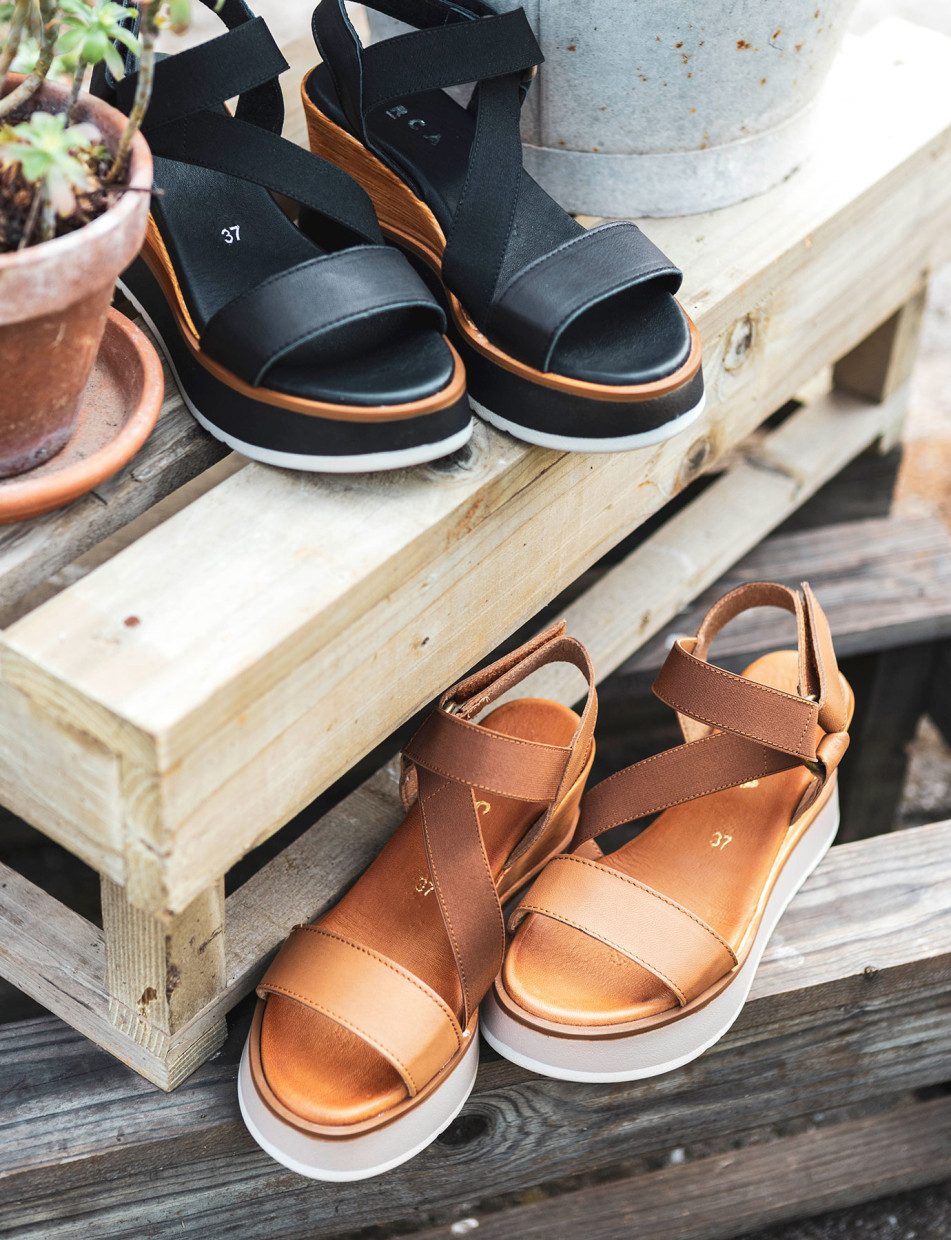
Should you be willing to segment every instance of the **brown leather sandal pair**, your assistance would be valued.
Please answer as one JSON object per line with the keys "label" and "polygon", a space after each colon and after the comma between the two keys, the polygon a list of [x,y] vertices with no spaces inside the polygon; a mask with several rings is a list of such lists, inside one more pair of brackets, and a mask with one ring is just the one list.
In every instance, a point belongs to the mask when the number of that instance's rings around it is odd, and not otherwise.
{"label": "brown leather sandal pair", "polygon": [[[315,924],[296,927],[264,977],[238,1083],[242,1114],[254,1138],[272,1157],[301,1174],[324,1180],[360,1179],[396,1167],[430,1143],[459,1112],[475,1081],[480,1004],[485,1037],[505,1056],[545,1075],[584,1081],[624,1080],[666,1072],[698,1056],[726,1032],[742,1009],[763,950],[783,910],[827,850],[838,824],[835,770],[847,746],[853,697],[837,668],[827,623],[811,591],[757,582],[731,592],[710,611],[695,638],[677,641],[653,688],[679,715],[687,743],[620,772],[581,797],[593,762],[596,697],[590,659],[560,625],[448,691],[405,749],[402,791],[409,814],[372,865],[339,904]],[[747,608],[769,605],[791,611],[798,621],[798,650],[765,655],[738,677],[707,662],[709,643],[722,626]],[[572,662],[588,680],[588,698],[580,715],[554,702],[525,698],[502,704],[477,723],[475,717],[541,665],[555,661]],[[660,814],[648,829],[606,856],[595,841],[604,831],[649,814]],[[501,904],[539,875],[510,918],[507,950]]]}

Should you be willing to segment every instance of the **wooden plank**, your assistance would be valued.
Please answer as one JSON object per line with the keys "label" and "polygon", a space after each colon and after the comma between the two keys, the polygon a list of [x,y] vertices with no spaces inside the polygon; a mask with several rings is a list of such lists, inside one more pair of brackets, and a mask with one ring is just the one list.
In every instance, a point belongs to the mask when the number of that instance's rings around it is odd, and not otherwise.
{"label": "wooden plank", "polygon": [[[951,1175],[951,1099],[941,1098],[931,1102],[905,1104],[875,1116],[823,1126],[807,1132],[613,1182],[605,1183],[489,1214],[473,1211],[468,1215],[478,1226],[478,1240],[549,1240],[553,1237],[585,1236],[585,1240],[724,1240],[767,1226],[865,1202],[891,1193],[925,1186]],[[412,1233],[416,1240],[453,1240],[462,1230],[449,1224]]]}
{"label": "wooden plank", "polygon": [[919,289],[923,271],[951,250],[947,219],[951,197],[951,102],[940,86],[951,60],[947,42],[898,23],[862,41],[840,60],[821,151],[804,171],[760,199],[688,221],[653,221],[650,232],[691,274],[685,298],[706,340],[709,416],[693,433],[655,449],[598,458],[533,451],[484,429],[455,465],[410,471],[399,477],[313,479],[252,465],[6,632],[1,674],[56,718],[66,719],[132,760],[141,782],[155,786],[154,801],[126,805],[128,892],[133,901],[155,912],[179,910],[245,850],[282,824],[438,690],[533,614],[542,604],[793,394],[817,370],[848,351]]}
{"label": "wooden plank", "polygon": [[225,982],[224,916],[225,908],[223,878],[204,891],[180,914],[165,922],[129,905],[122,887],[104,878],[102,882],[102,910],[110,1020],[121,1032],[142,1046],[161,1054],[172,1036],[190,1024],[220,994]]}
{"label": "wooden plank", "polygon": [[[748,581],[775,580],[794,585],[809,579],[829,619],[839,657],[951,637],[951,533],[936,518],[886,518],[830,525],[825,528],[775,536],[757,546],[619,667],[610,689],[619,695],[646,690],[664,660],[674,634],[694,633],[707,609],[727,591]],[[761,654],[788,640],[792,631],[778,612],[760,608],[737,618],[716,640],[716,657],[733,661]]]}
{"label": "wooden plank", "polygon": [[236,1070],[250,1011],[235,1023],[223,1055],[205,1065],[171,1097],[156,1096],[80,1039],[45,1021],[0,1028],[0,1070],[5,1122],[0,1131],[0,1228],[50,1240],[81,1236],[93,1217],[98,1240],[135,1234],[171,1237],[191,1228],[215,1235],[237,1226],[245,1240],[319,1237],[404,1218],[602,1167],[651,1151],[739,1132],[761,1125],[765,1115],[774,1123],[944,1081],[951,1051],[951,822],[835,848],[793,903],[768,950],[744,1014],[727,1039],[688,1068],[648,1082],[595,1086],[539,1079],[485,1053],[475,1092],[458,1122],[430,1149],[393,1174],[351,1185],[320,1185],[292,1176],[257,1150],[241,1126],[234,1093]]}
{"label": "wooden plank", "polygon": [[[161,1036],[154,1034],[144,1046],[116,1026],[109,1012],[128,1030],[141,1021],[141,1009],[136,1005],[122,1014],[106,990],[106,946],[102,931],[8,867],[0,863],[0,974],[119,1060],[116,1069],[122,1073],[124,1063],[162,1089],[172,1089],[222,1044],[226,1032],[220,1015],[203,1013],[184,1027]],[[6,1083],[0,1081],[0,1097]]]}
{"label": "wooden plank", "polygon": [[29,590],[225,455],[228,450],[200,427],[183,406],[173,379],[165,366],[166,394],[157,426],[138,454],[113,478],[65,508],[33,520],[0,528],[0,624],[6,624],[18,600]]}

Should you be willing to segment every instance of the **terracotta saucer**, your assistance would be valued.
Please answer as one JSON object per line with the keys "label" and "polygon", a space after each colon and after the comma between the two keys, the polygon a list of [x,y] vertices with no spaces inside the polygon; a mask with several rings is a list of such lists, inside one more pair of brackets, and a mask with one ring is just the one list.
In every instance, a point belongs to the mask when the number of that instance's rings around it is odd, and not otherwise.
{"label": "terracotta saucer", "polygon": [[40,467],[0,482],[0,524],[22,521],[57,509],[84,495],[119,471],[139,450],[156,424],[165,392],[162,366],[153,346],[141,330],[116,310],[111,308],[93,372],[86,388],[74,433],[64,448]]}

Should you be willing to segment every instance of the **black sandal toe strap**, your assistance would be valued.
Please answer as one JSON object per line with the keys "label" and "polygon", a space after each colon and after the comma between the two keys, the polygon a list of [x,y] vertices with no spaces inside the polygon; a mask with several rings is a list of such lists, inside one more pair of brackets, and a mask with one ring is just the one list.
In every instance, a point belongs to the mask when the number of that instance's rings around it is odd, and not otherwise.
{"label": "black sandal toe strap", "polygon": [[314,258],[270,277],[226,304],[211,317],[201,335],[201,349],[248,384],[259,387],[272,367],[303,345],[321,341],[329,355],[359,344],[370,319],[403,311],[422,323],[444,332],[446,319],[422,281],[396,250],[370,244]]}
{"label": "black sandal toe strap", "polygon": [[597,227],[565,243],[517,272],[494,298],[487,319],[487,328],[505,338],[520,359],[546,372],[561,335],[580,315],[613,295],[635,286],[654,282],[674,294],[682,283],[682,273],[632,222],[620,221]]}

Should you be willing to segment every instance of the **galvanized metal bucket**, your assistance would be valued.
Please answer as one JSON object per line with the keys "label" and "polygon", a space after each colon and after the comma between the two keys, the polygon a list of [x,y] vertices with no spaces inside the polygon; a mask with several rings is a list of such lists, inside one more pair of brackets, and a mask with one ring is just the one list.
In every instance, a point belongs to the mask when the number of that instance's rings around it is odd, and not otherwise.
{"label": "galvanized metal bucket", "polygon": [[[496,0],[499,8],[525,7],[546,57],[522,114],[526,169],[569,211],[597,215],[682,215],[722,207],[763,192],[793,173],[809,155],[820,116],[817,102],[856,0],[707,0],[690,6],[670,0]],[[389,36],[395,24],[369,11],[374,37]]]}

